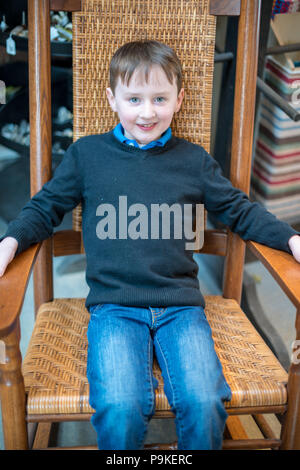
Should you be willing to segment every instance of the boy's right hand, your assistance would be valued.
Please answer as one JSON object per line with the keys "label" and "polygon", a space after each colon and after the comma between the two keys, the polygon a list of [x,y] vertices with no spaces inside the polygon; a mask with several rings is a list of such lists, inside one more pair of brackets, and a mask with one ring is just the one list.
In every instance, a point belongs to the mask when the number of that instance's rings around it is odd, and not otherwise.
{"label": "boy's right hand", "polygon": [[18,243],[16,239],[12,237],[5,237],[0,243],[0,277],[2,277],[5,272],[8,265],[13,259],[17,250],[18,246]]}

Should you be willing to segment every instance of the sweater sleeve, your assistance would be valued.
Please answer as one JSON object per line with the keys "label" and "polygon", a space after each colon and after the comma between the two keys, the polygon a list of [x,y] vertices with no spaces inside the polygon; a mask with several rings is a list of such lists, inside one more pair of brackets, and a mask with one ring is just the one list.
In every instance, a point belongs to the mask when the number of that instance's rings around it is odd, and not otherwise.
{"label": "sweater sleeve", "polygon": [[10,236],[14,238],[18,241],[18,245],[17,254],[26,249],[31,245],[49,238],[53,232],[53,228],[60,224],[64,215],[78,205],[81,199],[81,182],[76,143],[74,143],[67,150],[61,162],[56,169],[52,178],[44,185],[40,191],[36,193],[24,207],[16,218],[8,224],[7,230],[3,238]]}
{"label": "sweater sleeve", "polygon": [[259,202],[251,202],[246,194],[233,186],[229,180],[223,176],[220,166],[210,155],[205,152],[204,158],[203,177],[204,204],[207,210],[213,214],[217,219],[226,225],[234,232],[240,235],[242,239],[255,241],[276,249],[280,249],[287,252],[291,253],[288,243],[289,238],[298,233],[287,223],[276,218],[276,216],[268,211]]}

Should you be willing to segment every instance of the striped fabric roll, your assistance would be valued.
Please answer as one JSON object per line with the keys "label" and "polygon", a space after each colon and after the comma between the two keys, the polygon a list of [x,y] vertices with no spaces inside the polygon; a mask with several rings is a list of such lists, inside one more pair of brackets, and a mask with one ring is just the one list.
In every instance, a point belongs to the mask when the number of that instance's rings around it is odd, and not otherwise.
{"label": "striped fabric roll", "polygon": [[[261,202],[265,207],[279,218],[295,224],[300,221],[300,122],[295,122],[290,118],[277,106],[270,102],[270,100],[264,95],[261,100],[259,120],[252,173],[251,194],[253,198]],[[300,112],[300,67],[291,70],[272,57],[268,57],[266,65],[265,81],[279,94],[296,109]]]}

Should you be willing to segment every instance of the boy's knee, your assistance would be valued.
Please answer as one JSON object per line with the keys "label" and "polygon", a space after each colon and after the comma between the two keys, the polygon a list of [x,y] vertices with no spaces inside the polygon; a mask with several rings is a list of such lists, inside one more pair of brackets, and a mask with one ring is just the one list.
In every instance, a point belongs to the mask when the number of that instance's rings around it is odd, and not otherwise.
{"label": "boy's knee", "polygon": [[186,393],[180,400],[180,404],[179,406],[183,412],[195,413],[197,416],[197,412],[204,412],[202,411],[212,412],[220,408],[223,408],[223,401],[221,395],[216,392],[210,392],[208,391],[200,393],[198,391],[194,392]]}
{"label": "boy's knee", "polygon": [[129,396],[123,395],[125,396],[117,396],[103,397],[98,400],[98,403],[95,404],[94,409],[98,412],[103,413],[116,414],[116,420],[123,419],[132,419],[136,416],[150,416],[152,411],[152,406],[149,406],[149,398],[138,395],[133,395]]}

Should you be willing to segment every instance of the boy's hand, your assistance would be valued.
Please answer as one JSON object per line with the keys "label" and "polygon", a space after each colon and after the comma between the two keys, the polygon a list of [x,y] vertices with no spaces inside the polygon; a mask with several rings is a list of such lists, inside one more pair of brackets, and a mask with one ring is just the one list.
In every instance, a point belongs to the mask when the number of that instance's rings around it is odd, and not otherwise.
{"label": "boy's hand", "polygon": [[300,263],[300,237],[299,235],[295,235],[291,237],[288,242],[290,248],[295,259]]}
{"label": "boy's hand", "polygon": [[16,239],[12,237],[5,237],[0,243],[0,277],[2,277],[8,265],[13,259],[17,250],[18,246],[18,243]]}

